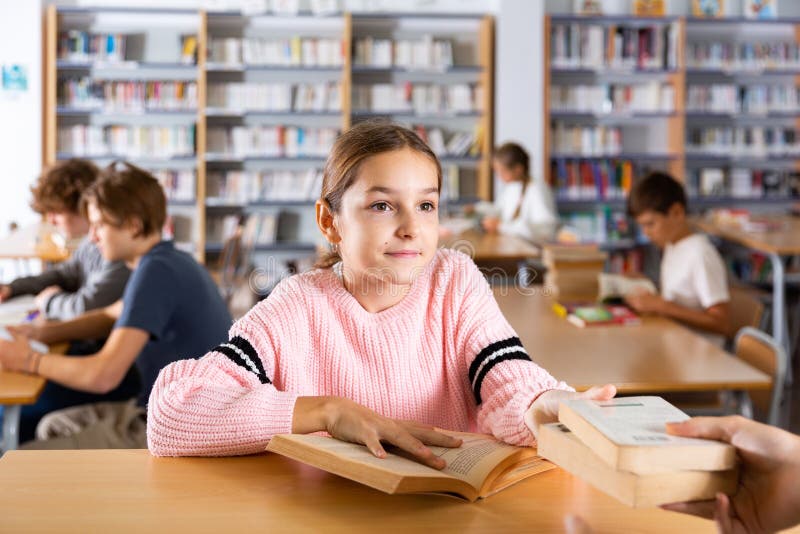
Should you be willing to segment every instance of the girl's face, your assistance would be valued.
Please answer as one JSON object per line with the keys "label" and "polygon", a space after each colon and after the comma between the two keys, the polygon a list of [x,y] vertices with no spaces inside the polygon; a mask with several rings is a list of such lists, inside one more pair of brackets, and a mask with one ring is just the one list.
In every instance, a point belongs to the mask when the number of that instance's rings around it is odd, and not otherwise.
{"label": "girl's face", "polygon": [[357,283],[376,281],[407,285],[432,259],[438,244],[438,213],[439,191],[436,167],[426,156],[409,149],[402,149],[372,156],[362,162],[356,180],[343,196],[340,212],[334,215],[333,224],[339,239],[337,243],[344,267]]}

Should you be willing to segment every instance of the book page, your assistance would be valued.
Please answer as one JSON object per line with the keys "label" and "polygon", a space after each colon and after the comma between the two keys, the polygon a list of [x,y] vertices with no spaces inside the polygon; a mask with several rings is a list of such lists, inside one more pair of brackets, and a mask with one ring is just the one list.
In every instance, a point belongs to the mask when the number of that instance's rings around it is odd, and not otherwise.
{"label": "book page", "polygon": [[689,416],[660,397],[634,397],[618,398],[607,401],[592,401],[579,399],[566,401],[563,403],[595,427],[614,443],[623,446],[674,446],[697,445],[722,446],[719,442],[707,440],[674,436],[666,433],[665,424],[669,422],[678,422],[686,420]]}
{"label": "book page", "polygon": [[598,274],[599,296],[599,301],[609,297],[623,297],[631,293],[638,291],[645,291],[651,293],[658,293],[655,285],[648,278],[629,278],[624,276],[605,273]]}
{"label": "book page", "polygon": [[0,326],[17,325],[23,323],[30,312],[37,309],[34,296],[30,295],[24,295],[9,300],[0,304]]}

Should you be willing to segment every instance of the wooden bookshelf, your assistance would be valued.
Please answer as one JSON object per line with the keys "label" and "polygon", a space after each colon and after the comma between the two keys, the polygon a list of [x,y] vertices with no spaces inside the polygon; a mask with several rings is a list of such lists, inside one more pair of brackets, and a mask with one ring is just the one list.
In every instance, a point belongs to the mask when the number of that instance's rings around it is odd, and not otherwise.
{"label": "wooden bookshelf", "polygon": [[[163,161],[145,154],[133,159],[108,155],[91,158],[102,164],[118,159],[127,159],[148,169],[167,168],[191,169],[195,174],[195,199],[170,202],[170,209],[191,217],[191,248],[199,261],[213,263],[222,246],[218,239],[208,240],[209,219],[229,214],[242,214],[289,210],[301,214],[303,224],[297,241],[257,245],[253,251],[283,255],[314,253],[313,199],[263,199],[242,203],[212,198],[209,179],[214,173],[232,170],[259,172],[268,172],[278,169],[321,169],[325,160],[323,156],[277,157],[255,154],[245,156],[215,151],[210,144],[209,130],[240,125],[330,126],[344,132],[355,121],[374,116],[388,116],[401,122],[411,123],[418,120],[446,126],[452,121],[471,122],[480,134],[480,153],[476,156],[442,156],[442,164],[475,169],[475,180],[469,200],[491,199],[491,152],[493,144],[494,22],[492,17],[475,15],[384,13],[315,15],[303,12],[293,16],[188,10],[109,7],[65,7],[47,6],[45,16],[44,47],[44,122],[43,165],[49,165],[70,155],[59,147],[58,128],[64,124],[93,124],[117,115],[104,110],[60,106],[57,92],[59,80],[67,76],[85,76],[92,80],[140,79],[155,80],[190,80],[197,84],[197,108],[190,110],[145,110],[139,120],[190,121],[194,124],[195,148],[193,155],[176,157]],[[444,72],[428,73],[428,79],[445,85],[451,80],[471,80],[482,89],[481,112],[418,116],[413,113],[362,113],[352,108],[353,75],[412,79],[421,74],[417,70],[395,69],[366,69],[353,64],[353,37],[369,30],[369,22],[377,19],[389,27],[401,26],[409,19],[413,25],[433,21],[428,33],[435,36],[437,26],[450,23],[474,22],[475,64],[454,66]],[[57,53],[59,32],[74,28],[64,20],[80,18],[77,29],[95,32],[95,21],[110,16],[119,19],[130,14],[131,24],[114,30],[124,34],[146,32],[139,22],[144,17],[156,17],[162,25],[172,18],[195,16],[191,31],[181,30],[181,35],[194,34],[197,39],[197,62],[191,65],[158,57],[126,58],[125,65],[59,59]],[[211,42],[214,38],[236,37],[265,37],[295,35],[317,36],[317,27],[325,35],[342,41],[342,65],[337,67],[257,64],[224,64],[209,61]],[[256,109],[227,109],[211,105],[209,92],[212,84],[243,83],[252,81],[294,85],[322,80],[340,83],[341,109],[334,111],[272,111]],[[274,28],[264,33],[257,35],[258,28]]]}

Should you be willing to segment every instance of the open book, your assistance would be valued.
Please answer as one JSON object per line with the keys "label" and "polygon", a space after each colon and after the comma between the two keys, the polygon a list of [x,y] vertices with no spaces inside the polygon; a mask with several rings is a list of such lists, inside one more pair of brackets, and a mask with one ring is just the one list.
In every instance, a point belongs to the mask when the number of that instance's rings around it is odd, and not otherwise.
{"label": "open book", "polygon": [[567,319],[571,323],[581,328],[589,326],[630,325],[636,325],[641,324],[641,320],[639,316],[626,306],[620,305],[587,304],[561,303],[553,303],[553,309],[556,314]]}
{"label": "open book", "polygon": [[650,293],[658,293],[657,289],[651,280],[644,278],[632,278],[616,274],[600,273],[598,276],[598,302],[613,302],[620,301],[627,295],[635,292],[644,291]]}
{"label": "open book", "polygon": [[428,467],[408,458],[389,452],[384,459],[376,458],[365,446],[318,435],[287,434],[274,436],[267,447],[267,451],[274,452],[391,494],[416,493],[437,493],[450,494],[472,501],[489,496],[513,484],[533,475],[552,469],[554,465],[540,457],[535,449],[508,445],[486,435],[455,432],[447,432],[462,439],[463,443],[460,448],[429,447],[433,452],[446,461],[447,466],[441,471]]}

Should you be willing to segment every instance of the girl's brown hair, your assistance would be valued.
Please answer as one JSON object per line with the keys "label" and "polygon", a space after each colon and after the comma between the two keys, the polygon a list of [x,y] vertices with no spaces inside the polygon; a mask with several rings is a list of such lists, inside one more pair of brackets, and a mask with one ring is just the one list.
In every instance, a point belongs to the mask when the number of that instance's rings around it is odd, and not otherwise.
{"label": "girl's brown hair", "polygon": [[83,194],[81,201],[81,213],[87,218],[88,203],[95,203],[107,222],[117,227],[130,220],[140,220],[142,230],[136,235],[145,237],[161,232],[166,220],[166,199],[161,185],[149,172],[126,162],[114,162],[100,172],[100,176]]}
{"label": "girl's brown hair", "polygon": [[527,188],[530,182],[530,159],[528,153],[518,143],[508,142],[496,148],[493,154],[494,159],[504,166],[510,169],[517,165],[523,166],[523,185],[522,190],[518,204],[513,215],[514,220],[518,217],[520,213],[523,200]]}
{"label": "girl's brown hair", "polygon": [[[332,148],[325,165],[323,173],[322,189],[320,198],[334,214],[340,211],[343,194],[355,183],[361,164],[368,158],[382,153],[409,148],[427,157],[436,168],[439,189],[441,189],[442,175],[441,166],[436,156],[427,144],[414,132],[401,126],[382,120],[372,120],[359,123],[340,136]],[[321,255],[315,266],[319,268],[329,268],[342,259],[337,251],[329,251]]]}

